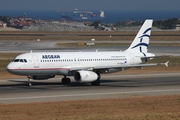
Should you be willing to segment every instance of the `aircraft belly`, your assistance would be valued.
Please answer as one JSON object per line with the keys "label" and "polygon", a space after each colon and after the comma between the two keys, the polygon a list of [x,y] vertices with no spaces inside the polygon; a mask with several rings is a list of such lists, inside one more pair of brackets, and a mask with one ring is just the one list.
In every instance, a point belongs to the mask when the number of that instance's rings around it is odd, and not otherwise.
{"label": "aircraft belly", "polygon": [[58,73],[60,75],[69,75],[69,70],[59,70]]}
{"label": "aircraft belly", "polygon": [[17,75],[26,75],[24,70],[18,69],[14,70],[7,70],[11,73]]}
{"label": "aircraft belly", "polygon": [[44,70],[36,69],[38,70],[34,69],[36,70],[27,70],[23,73],[26,75],[54,75],[58,74],[58,71],[56,70]]}

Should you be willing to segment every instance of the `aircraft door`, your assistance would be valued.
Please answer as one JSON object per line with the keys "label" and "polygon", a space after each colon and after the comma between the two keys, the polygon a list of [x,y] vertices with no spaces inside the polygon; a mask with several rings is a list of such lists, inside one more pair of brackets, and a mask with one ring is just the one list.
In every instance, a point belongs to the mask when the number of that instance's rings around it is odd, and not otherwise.
{"label": "aircraft door", "polygon": [[39,67],[39,63],[38,58],[37,56],[33,55],[34,64],[34,68],[38,68]]}
{"label": "aircraft door", "polygon": [[74,58],[74,62],[75,64],[79,64],[80,61],[79,58]]}

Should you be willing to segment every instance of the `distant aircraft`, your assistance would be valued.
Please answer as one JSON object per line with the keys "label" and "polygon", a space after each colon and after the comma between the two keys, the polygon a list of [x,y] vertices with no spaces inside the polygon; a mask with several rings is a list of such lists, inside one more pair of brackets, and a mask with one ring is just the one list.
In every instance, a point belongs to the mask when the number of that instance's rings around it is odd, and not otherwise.
{"label": "distant aircraft", "polygon": [[[7,71],[13,74],[27,76],[28,80],[27,85],[31,87],[31,80],[42,80],[52,78],[56,75],[63,75],[62,84],[70,84],[71,80],[66,76],[74,76],[74,80],[78,82],[89,82],[93,85],[100,85],[100,74],[105,73],[109,73],[121,71],[134,67],[155,66],[159,63],[152,64],[142,64],[154,58],[156,56],[153,54],[148,52],[148,48],[151,30],[153,20],[146,20],[130,46],[127,50],[123,51],[111,51],[101,52],[97,51],[93,52],[45,52],[33,53],[33,52],[22,54],[18,56],[7,65]],[[167,66],[168,62],[164,63],[160,63]]]}

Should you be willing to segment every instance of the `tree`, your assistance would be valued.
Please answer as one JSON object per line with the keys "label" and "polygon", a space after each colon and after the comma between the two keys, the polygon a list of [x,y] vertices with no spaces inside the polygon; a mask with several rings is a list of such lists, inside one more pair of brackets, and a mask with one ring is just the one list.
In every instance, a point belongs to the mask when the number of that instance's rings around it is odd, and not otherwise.
{"label": "tree", "polygon": [[90,25],[93,26],[95,27],[93,28],[98,28],[100,26],[98,25],[102,23],[102,22],[98,20],[99,21],[93,21],[95,22]]}
{"label": "tree", "polygon": [[163,20],[154,21],[153,25],[158,28],[163,29],[170,29],[175,26],[175,25],[180,23],[179,19],[177,18],[169,18],[171,19]]}
{"label": "tree", "polygon": [[8,16],[0,16],[0,21],[2,21],[6,23],[8,23],[11,18]]}
{"label": "tree", "polygon": [[0,16],[0,21],[2,21],[3,17],[4,16]]}

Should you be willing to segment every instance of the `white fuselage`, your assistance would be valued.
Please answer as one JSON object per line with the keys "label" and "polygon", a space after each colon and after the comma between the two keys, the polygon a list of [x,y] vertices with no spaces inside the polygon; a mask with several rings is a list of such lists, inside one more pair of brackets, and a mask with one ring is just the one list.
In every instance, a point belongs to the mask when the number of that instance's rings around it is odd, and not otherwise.
{"label": "white fuselage", "polygon": [[142,62],[141,57],[144,56],[142,53],[136,53],[122,52],[118,51],[120,52],[54,52],[28,53],[22,54],[18,56],[7,66],[7,70],[11,73],[19,75],[31,76],[36,75],[73,75],[73,72],[70,71],[74,69],[72,68],[76,68],[76,70],[81,67],[89,69],[90,68],[108,66],[109,66],[110,69],[112,66],[124,66],[137,64],[141,64]]}

